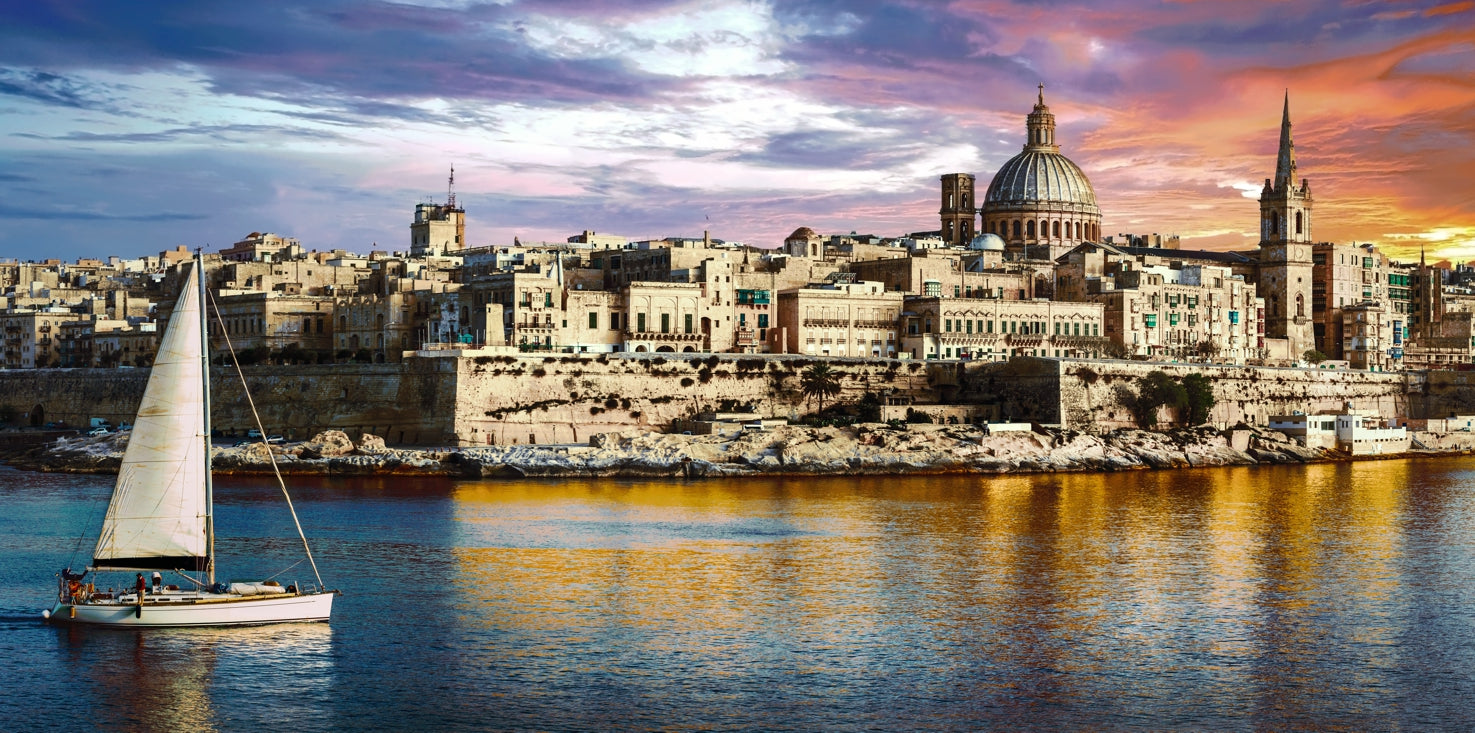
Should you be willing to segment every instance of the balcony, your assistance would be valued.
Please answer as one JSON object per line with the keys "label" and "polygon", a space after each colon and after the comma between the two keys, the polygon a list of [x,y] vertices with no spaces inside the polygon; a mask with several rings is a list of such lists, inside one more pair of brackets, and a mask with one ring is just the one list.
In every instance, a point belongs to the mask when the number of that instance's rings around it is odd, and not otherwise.
{"label": "balcony", "polygon": [[749,328],[738,328],[736,334],[736,345],[741,346],[754,346],[758,345],[757,334],[755,329]]}
{"label": "balcony", "polygon": [[840,319],[804,319],[803,326],[810,328],[845,328],[850,325],[848,321]]}
{"label": "balcony", "polygon": [[625,340],[656,341],[666,341],[688,343],[697,343],[705,340],[705,334],[699,333],[666,333],[646,331],[624,331]]}
{"label": "balcony", "polygon": [[853,328],[864,329],[887,330],[894,330],[897,324],[893,321],[879,320],[858,320],[853,323]]}

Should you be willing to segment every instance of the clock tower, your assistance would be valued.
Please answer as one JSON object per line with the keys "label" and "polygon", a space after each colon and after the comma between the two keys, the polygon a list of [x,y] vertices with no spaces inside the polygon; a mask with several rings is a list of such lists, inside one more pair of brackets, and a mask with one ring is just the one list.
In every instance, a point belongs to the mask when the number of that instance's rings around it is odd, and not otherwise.
{"label": "clock tower", "polygon": [[1298,184],[1287,91],[1284,107],[1275,179],[1266,179],[1260,198],[1259,291],[1266,300],[1265,326],[1268,337],[1286,339],[1289,343],[1290,359],[1299,359],[1304,352],[1316,347],[1312,326],[1312,248],[1311,229],[1312,197],[1308,181],[1301,179]]}

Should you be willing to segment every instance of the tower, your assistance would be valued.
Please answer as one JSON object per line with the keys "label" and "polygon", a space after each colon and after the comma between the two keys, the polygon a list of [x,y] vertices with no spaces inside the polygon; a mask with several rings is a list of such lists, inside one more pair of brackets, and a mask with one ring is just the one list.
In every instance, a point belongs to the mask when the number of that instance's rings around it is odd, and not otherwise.
{"label": "tower", "polygon": [[1284,105],[1275,178],[1266,180],[1260,199],[1261,240],[1259,246],[1259,291],[1266,299],[1265,327],[1267,337],[1285,339],[1289,342],[1289,358],[1298,360],[1305,351],[1315,348],[1312,320],[1312,293],[1313,269],[1311,227],[1312,198],[1308,181],[1302,179],[1298,182],[1287,91]]}
{"label": "tower", "polygon": [[974,203],[975,176],[964,173],[953,173],[941,176],[941,237],[946,244],[958,246],[967,246],[973,238],[976,219]]}
{"label": "tower", "polygon": [[411,232],[411,256],[443,255],[465,249],[465,211],[457,203],[454,188],[454,168],[452,167],[449,180],[447,202],[443,204],[421,203],[416,206],[414,219],[410,226]]}

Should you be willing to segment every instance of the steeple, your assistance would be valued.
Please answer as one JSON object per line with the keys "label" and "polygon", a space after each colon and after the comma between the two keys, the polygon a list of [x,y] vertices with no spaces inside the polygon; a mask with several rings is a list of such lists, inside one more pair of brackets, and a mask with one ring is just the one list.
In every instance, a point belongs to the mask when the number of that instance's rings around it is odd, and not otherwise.
{"label": "steeple", "polygon": [[1274,184],[1275,190],[1284,191],[1295,186],[1296,180],[1296,165],[1294,147],[1292,140],[1292,128],[1289,115],[1289,101],[1287,89],[1284,103],[1276,173]]}
{"label": "steeple", "polygon": [[1024,150],[1029,151],[1059,153],[1059,147],[1055,141],[1055,120],[1043,98],[1043,84],[1040,83],[1038,100],[1032,111],[1027,118],[1027,131],[1028,135]]}

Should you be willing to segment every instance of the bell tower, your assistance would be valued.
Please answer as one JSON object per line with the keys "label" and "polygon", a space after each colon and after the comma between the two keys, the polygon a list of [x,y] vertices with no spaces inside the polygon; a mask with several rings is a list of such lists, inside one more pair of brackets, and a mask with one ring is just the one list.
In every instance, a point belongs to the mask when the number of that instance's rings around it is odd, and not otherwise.
{"label": "bell tower", "polygon": [[1312,326],[1312,248],[1311,227],[1312,197],[1308,181],[1296,179],[1297,172],[1287,91],[1284,106],[1275,179],[1266,179],[1260,198],[1261,239],[1260,244],[1259,291],[1266,299],[1265,325],[1268,338],[1286,338],[1289,342],[1291,359],[1299,359],[1304,352],[1316,347]]}
{"label": "bell tower", "polygon": [[976,210],[974,206],[975,176],[964,173],[954,173],[941,176],[941,237],[948,245],[967,246],[973,239],[976,220]]}

